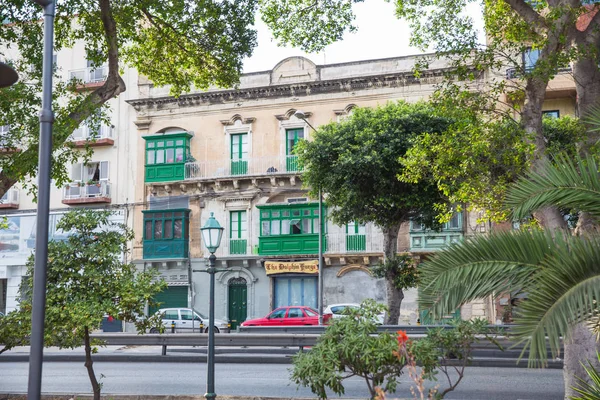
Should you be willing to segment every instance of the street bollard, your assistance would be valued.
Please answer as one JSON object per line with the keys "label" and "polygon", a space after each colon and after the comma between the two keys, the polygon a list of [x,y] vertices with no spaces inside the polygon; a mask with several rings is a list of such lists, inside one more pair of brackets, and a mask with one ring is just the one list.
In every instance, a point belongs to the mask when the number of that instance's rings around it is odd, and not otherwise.
{"label": "street bollard", "polygon": [[171,333],[175,333],[175,323],[176,322],[172,321],[171,326]]}

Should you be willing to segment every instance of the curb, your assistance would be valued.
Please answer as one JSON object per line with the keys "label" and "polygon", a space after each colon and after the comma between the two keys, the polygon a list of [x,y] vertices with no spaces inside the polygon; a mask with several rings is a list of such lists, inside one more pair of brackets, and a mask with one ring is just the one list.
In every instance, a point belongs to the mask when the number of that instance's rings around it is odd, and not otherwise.
{"label": "curb", "polygon": [[[191,355],[187,354],[167,355],[166,356],[150,354],[97,354],[93,356],[94,362],[145,362],[168,363],[203,363],[207,361],[206,354],[197,354]],[[215,356],[215,363],[256,364],[292,364],[292,358],[287,355],[275,355],[271,356],[261,355],[252,355],[246,354],[237,356],[224,354]],[[483,358],[474,358],[469,366],[474,367],[519,368],[527,368],[527,360],[523,359],[519,361],[515,358]],[[76,354],[48,354],[43,357],[44,362],[85,362],[85,356]],[[0,363],[5,362],[29,362],[29,354],[17,355],[5,354],[0,357]],[[549,360],[547,369],[563,369],[563,360]],[[1,396],[0,400],[4,400]]]}

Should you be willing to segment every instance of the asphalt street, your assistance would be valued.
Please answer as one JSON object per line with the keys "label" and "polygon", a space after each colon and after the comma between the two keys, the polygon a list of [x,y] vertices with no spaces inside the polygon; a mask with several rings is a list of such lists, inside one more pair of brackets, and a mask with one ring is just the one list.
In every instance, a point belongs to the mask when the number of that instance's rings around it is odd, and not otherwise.
{"label": "asphalt street", "polygon": [[[97,362],[95,365],[97,376],[104,375],[101,379],[104,394],[141,394],[168,395],[205,394],[206,365],[190,363],[127,363]],[[535,370],[511,368],[469,368],[462,382],[455,392],[447,395],[446,399],[483,400],[563,400],[564,387],[561,370]],[[216,364],[216,394],[227,395],[289,397],[314,397],[308,388],[299,388],[289,380],[289,366],[268,364]],[[77,362],[44,362],[42,389],[44,393],[91,393],[86,371],[82,363]],[[2,362],[0,366],[0,393],[25,393],[27,389],[28,364],[24,362]],[[344,398],[369,398],[365,384],[360,378],[352,378],[345,383],[346,391]],[[410,391],[411,382],[405,374],[398,391],[387,398],[412,398]]]}

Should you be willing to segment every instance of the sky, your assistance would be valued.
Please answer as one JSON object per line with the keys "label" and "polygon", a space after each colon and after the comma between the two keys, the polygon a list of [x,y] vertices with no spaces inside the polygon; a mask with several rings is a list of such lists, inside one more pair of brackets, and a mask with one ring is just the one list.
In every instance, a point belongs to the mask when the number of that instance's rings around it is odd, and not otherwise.
{"label": "sky", "polygon": [[323,52],[307,54],[297,49],[277,46],[268,28],[259,20],[257,21],[258,41],[258,46],[254,51],[253,56],[244,61],[244,73],[268,70],[272,69],[282,59],[292,56],[305,56],[319,65],[398,56],[416,54],[420,53],[419,49],[409,47],[409,31],[407,23],[396,18],[394,14],[394,4],[379,0],[368,0],[370,1],[355,4],[356,19],[355,23],[358,28],[357,33],[346,33],[343,40],[328,46]]}
{"label": "sky", "polygon": [[[258,45],[251,57],[246,59],[244,63],[244,73],[271,70],[279,61],[291,56],[305,56],[319,65],[383,58],[420,54],[419,49],[411,47],[409,43],[410,30],[407,23],[395,17],[395,8],[393,2],[387,2],[383,0],[370,0],[359,3],[355,3],[354,8],[356,16],[355,24],[359,30],[354,33],[346,33],[343,40],[328,46],[324,51],[319,53],[307,54],[298,49],[279,47],[266,26],[257,17]],[[477,22],[481,21],[478,8],[470,7],[469,12]]]}

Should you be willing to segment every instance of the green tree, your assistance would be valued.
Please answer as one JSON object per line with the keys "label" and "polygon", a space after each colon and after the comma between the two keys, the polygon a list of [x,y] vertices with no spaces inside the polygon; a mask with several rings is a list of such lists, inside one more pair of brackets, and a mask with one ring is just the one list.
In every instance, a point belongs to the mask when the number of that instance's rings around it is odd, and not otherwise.
{"label": "green tree", "polygon": [[[468,204],[470,209],[482,212],[482,218],[498,221],[503,221],[506,217],[506,208],[503,203],[507,188],[530,166],[533,154],[533,146],[528,139],[528,135],[513,120],[487,121],[479,114],[468,110],[452,110],[456,115],[455,122],[448,130],[438,133],[427,133],[416,138],[413,145],[401,159],[405,169],[400,179],[407,182],[416,182],[425,178],[437,182],[438,189],[454,204]],[[543,129],[549,153],[565,152],[573,156],[577,154],[577,143],[585,136],[585,126],[576,118],[566,116],[559,118],[544,118]]]}
{"label": "green tree", "polygon": [[[573,395],[574,377],[584,377],[585,373],[580,364],[581,360],[594,360],[596,352],[593,334],[583,323],[598,318],[597,300],[600,295],[600,235],[594,232],[583,236],[574,236],[567,232],[546,229],[499,233],[471,238],[437,254],[421,266],[420,306],[428,308],[436,315],[442,315],[469,301],[504,292],[519,291],[527,293],[527,298],[520,303],[514,319],[515,325],[514,333],[530,350],[530,366],[545,365],[547,337],[554,358],[560,354],[560,337],[565,335],[565,386],[568,394]],[[593,158],[578,159],[575,164],[566,157],[559,157],[556,164],[547,164],[542,173],[533,172],[518,181],[510,191],[507,201],[517,219],[529,216],[534,210],[551,205],[586,213],[595,218],[600,217],[600,177],[597,165]]]}
{"label": "green tree", "polygon": [[[61,81],[57,74],[55,82],[53,107],[56,117],[53,136],[53,176],[59,187],[69,179],[64,165],[76,161],[79,157],[88,158],[92,150],[82,153],[70,146],[67,140],[72,131],[88,118],[97,124],[102,119],[107,120],[108,101],[121,95],[127,88],[122,76],[123,68],[130,66],[157,85],[171,85],[171,93],[177,95],[195,88],[204,89],[211,85],[230,87],[237,84],[244,57],[250,56],[256,44],[256,34],[253,25],[258,2],[254,0],[236,1],[207,1],[193,2],[188,0],[127,2],[108,0],[86,2],[69,0],[59,2],[56,8],[55,45],[56,51],[73,47],[78,40],[83,42],[87,58],[95,68],[107,63],[109,73],[104,83],[93,91],[77,90],[77,81]],[[3,147],[22,146],[24,151],[0,158],[0,196],[18,181],[36,177],[39,124],[38,115],[41,103],[42,24],[30,21],[42,21],[42,9],[32,1],[5,0],[0,10],[0,57],[18,53],[18,58],[11,61],[20,75],[20,81],[14,86],[0,90],[0,125],[10,125],[10,133],[4,139]]]}
{"label": "green tree", "polygon": [[[320,127],[312,142],[304,141],[298,148],[299,159],[305,167],[303,182],[310,187],[312,195],[316,195],[320,187],[326,195],[327,204],[331,207],[330,216],[334,222],[341,225],[354,221],[361,223],[371,222],[381,228],[384,236],[383,243],[384,260],[392,258],[397,254],[397,241],[400,225],[413,219],[422,222],[431,227],[436,225],[437,208],[443,201],[434,182],[404,183],[396,178],[404,170],[398,158],[406,153],[417,136],[427,132],[439,132],[448,128],[451,123],[449,119],[441,116],[427,103],[410,104],[405,102],[398,102],[375,108],[356,108],[349,119],[341,123],[333,123]],[[397,287],[395,278],[390,275],[386,277],[388,312],[386,319],[387,324],[396,324],[399,318],[401,302],[404,296],[402,288]]]}
{"label": "green tree", "polygon": [[[123,262],[122,258],[127,252],[127,242],[133,238],[132,232],[125,226],[110,221],[111,211],[82,210],[69,212],[57,223],[57,228],[69,233],[67,240],[49,242],[48,259],[47,297],[44,340],[46,346],[57,346],[61,348],[73,348],[85,345],[85,363],[92,387],[95,400],[100,400],[101,386],[94,373],[92,355],[102,343],[89,337],[91,331],[100,329],[104,315],[108,315],[126,322],[134,322],[139,332],[144,332],[151,327],[160,325],[159,317],[142,318],[146,304],[151,303],[154,295],[165,288],[164,282],[157,279],[156,271],[138,272],[133,264]],[[32,306],[33,272],[34,261],[32,256],[28,262],[28,271],[21,286],[21,302],[18,310],[8,314],[6,325],[4,319],[0,320],[2,326],[17,328],[15,333],[19,335],[29,330]],[[20,336],[8,344],[18,343]]]}
{"label": "green tree", "polygon": [[328,327],[315,346],[309,352],[297,354],[294,358],[294,367],[291,378],[296,384],[310,387],[311,391],[321,399],[327,399],[326,389],[328,388],[338,395],[342,395],[346,392],[342,382],[349,377],[356,376],[364,379],[371,396],[375,397],[376,387],[383,386],[384,390],[391,392],[395,391],[398,379],[407,360],[394,354],[398,347],[396,335],[386,332],[373,335],[376,330],[376,316],[383,311],[384,307],[371,300],[367,300],[361,304],[360,310],[348,310],[348,316],[336,320]]}

